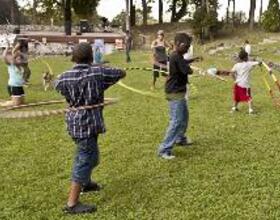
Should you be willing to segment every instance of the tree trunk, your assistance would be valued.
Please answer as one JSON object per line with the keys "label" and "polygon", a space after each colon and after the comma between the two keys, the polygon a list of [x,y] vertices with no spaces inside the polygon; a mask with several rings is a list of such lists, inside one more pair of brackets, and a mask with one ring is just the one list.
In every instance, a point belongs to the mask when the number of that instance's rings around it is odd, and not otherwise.
{"label": "tree trunk", "polygon": [[36,24],[36,23],[37,18],[36,20],[37,9],[38,4],[37,0],[33,0],[32,13],[32,24]]}
{"label": "tree trunk", "polygon": [[136,24],[136,8],[133,2],[133,0],[130,0],[130,23],[131,27],[135,26]]}
{"label": "tree trunk", "polygon": [[256,0],[250,0],[250,4],[249,19],[249,26],[251,30],[254,28],[254,24],[255,12],[256,4]]}
{"label": "tree trunk", "polygon": [[71,4],[71,0],[65,0],[64,10],[65,24],[65,34],[67,35],[71,35],[72,31],[72,19]]}
{"label": "tree trunk", "polygon": [[259,19],[259,23],[261,23],[261,19],[263,12],[263,0],[260,0],[260,6]]}
{"label": "tree trunk", "polygon": [[10,10],[11,16],[11,21],[10,19],[11,24],[15,24],[16,23],[15,12],[15,7],[16,5],[14,0],[11,1],[10,9],[11,11]]}
{"label": "tree trunk", "polygon": [[159,0],[159,24],[162,24],[163,22],[163,1],[161,0]]}
{"label": "tree trunk", "polygon": [[229,18],[230,4],[230,0],[228,0],[228,3],[226,13],[226,23],[229,24]]}
{"label": "tree trunk", "polygon": [[236,8],[235,5],[236,7],[235,0],[232,0],[233,4],[232,18],[232,22],[234,26],[235,22],[235,12]]}
{"label": "tree trunk", "polygon": [[126,0],[126,31],[130,31],[130,26],[131,28],[130,21],[130,1],[128,0]]}
{"label": "tree trunk", "polygon": [[[185,0],[173,0],[172,3],[171,13],[172,12],[171,18],[171,22],[178,22],[181,18],[185,16],[187,11],[187,1]],[[180,1],[182,2],[182,5],[178,12],[177,12],[176,8],[177,10],[177,2]],[[204,1],[206,0],[202,0]]]}
{"label": "tree trunk", "polygon": [[147,1],[146,0],[142,0],[143,14],[143,25],[147,25],[148,16],[148,12]]}

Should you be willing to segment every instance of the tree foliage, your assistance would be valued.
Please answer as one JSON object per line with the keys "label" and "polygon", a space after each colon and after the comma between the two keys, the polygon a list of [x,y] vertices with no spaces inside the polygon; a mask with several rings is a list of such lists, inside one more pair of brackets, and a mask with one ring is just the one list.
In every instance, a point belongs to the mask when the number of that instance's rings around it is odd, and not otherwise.
{"label": "tree foliage", "polygon": [[268,8],[264,13],[262,19],[262,25],[266,31],[273,32],[278,32],[280,29],[280,13],[279,4],[278,0],[270,0],[269,3]]}
{"label": "tree foliage", "polygon": [[218,29],[219,28],[218,15],[217,11],[218,5],[218,1],[216,0],[194,0],[194,5],[195,3],[196,8],[195,12],[193,16],[193,21],[192,26],[193,24],[194,33],[200,37],[200,39],[203,39],[208,38],[213,36]]}
{"label": "tree foliage", "polygon": [[72,0],[72,5],[76,14],[81,18],[87,19],[91,18],[94,14],[96,10],[96,8],[100,0]]}

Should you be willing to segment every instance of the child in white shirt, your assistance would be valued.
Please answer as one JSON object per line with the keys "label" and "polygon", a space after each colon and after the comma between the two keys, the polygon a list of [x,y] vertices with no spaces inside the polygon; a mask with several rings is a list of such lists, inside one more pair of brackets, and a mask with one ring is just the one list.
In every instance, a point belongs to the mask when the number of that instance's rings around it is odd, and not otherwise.
{"label": "child in white shirt", "polygon": [[233,93],[234,105],[232,108],[232,112],[238,111],[238,106],[239,102],[247,102],[249,107],[249,114],[253,113],[252,103],[252,99],[250,85],[250,74],[253,67],[257,65],[261,65],[261,62],[249,61],[247,60],[249,59],[248,54],[245,50],[241,50],[239,54],[239,56],[240,62],[236,63],[232,69],[231,71],[235,82]]}

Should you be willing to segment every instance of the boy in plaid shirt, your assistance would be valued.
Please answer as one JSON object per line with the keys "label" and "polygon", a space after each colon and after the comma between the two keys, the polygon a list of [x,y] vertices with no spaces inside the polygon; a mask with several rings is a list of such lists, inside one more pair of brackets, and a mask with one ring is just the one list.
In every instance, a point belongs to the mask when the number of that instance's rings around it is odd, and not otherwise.
{"label": "boy in plaid shirt", "polygon": [[86,205],[79,202],[79,198],[80,192],[96,191],[100,190],[99,185],[91,180],[91,176],[92,170],[99,164],[98,135],[105,132],[105,127],[103,117],[103,107],[99,107],[90,109],[83,109],[80,107],[86,106],[97,105],[104,102],[104,91],[114,84],[126,75],[123,70],[97,66],[92,66],[92,60],[93,54],[90,44],[82,43],[74,47],[72,61],[76,63],[72,70],[67,71],[59,76],[55,84],[55,88],[65,97],[69,107],[78,108],[82,109],[76,111],[70,111],[66,113],[66,117],[67,129],[77,146],[73,167],[71,187],[67,204],[63,211],[66,213],[73,214],[90,213],[96,211],[96,207],[92,205]]}

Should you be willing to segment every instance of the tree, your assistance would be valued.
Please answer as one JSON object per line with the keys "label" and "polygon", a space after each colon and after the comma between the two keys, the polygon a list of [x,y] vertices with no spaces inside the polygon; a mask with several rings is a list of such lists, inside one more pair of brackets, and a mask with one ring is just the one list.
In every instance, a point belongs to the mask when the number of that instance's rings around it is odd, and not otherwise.
{"label": "tree", "polygon": [[261,23],[261,20],[263,12],[263,0],[260,0],[260,5],[259,18],[259,23]]}
{"label": "tree", "polygon": [[38,23],[36,22],[37,18],[37,14],[38,0],[33,0],[32,11],[32,23],[34,24]]}
{"label": "tree", "polygon": [[219,28],[218,15],[217,11],[218,5],[218,4],[217,0],[194,0],[193,3],[194,3],[196,7],[195,12],[193,16],[193,20],[192,25],[193,25],[194,33],[199,36],[199,37],[202,41],[207,38],[213,38],[213,36],[218,29]]}
{"label": "tree", "polygon": [[159,6],[159,24],[162,24],[163,22],[163,0],[158,0]]}
{"label": "tree", "polygon": [[130,23],[133,28],[136,24],[136,8],[133,0],[130,0]]}
{"label": "tree", "polygon": [[130,20],[130,0],[126,0],[126,30],[129,31],[130,31],[131,27]]}
{"label": "tree", "polygon": [[[187,8],[189,1],[190,0],[172,0],[172,3],[169,10],[171,11],[171,22],[177,22],[187,14]],[[176,9],[180,8],[179,9],[179,10]]]}
{"label": "tree", "polygon": [[148,15],[148,8],[147,1],[146,0],[142,0],[143,14],[143,25],[147,25]]}
{"label": "tree", "polygon": [[257,0],[250,0],[250,4],[249,19],[249,26],[251,30],[254,28],[255,17],[256,1]]}
{"label": "tree", "polygon": [[236,7],[235,0],[232,0],[233,4],[232,18],[233,20],[232,19],[233,26],[235,23],[235,9],[236,9],[235,5]]}
{"label": "tree", "polygon": [[67,35],[71,35],[72,29],[71,31],[72,27],[72,19],[71,4],[71,0],[63,0],[64,6],[64,13],[65,27],[64,25],[65,29],[65,34]]}
{"label": "tree", "polygon": [[75,14],[79,16],[80,18],[85,19],[91,19],[95,12],[96,12],[96,8],[99,2],[99,0],[72,0],[72,7],[74,8]]}
{"label": "tree", "polygon": [[280,13],[279,4],[278,0],[270,0],[269,3],[267,10],[267,11],[264,12],[263,16],[262,25],[266,31],[274,32],[278,32],[280,29]]}

